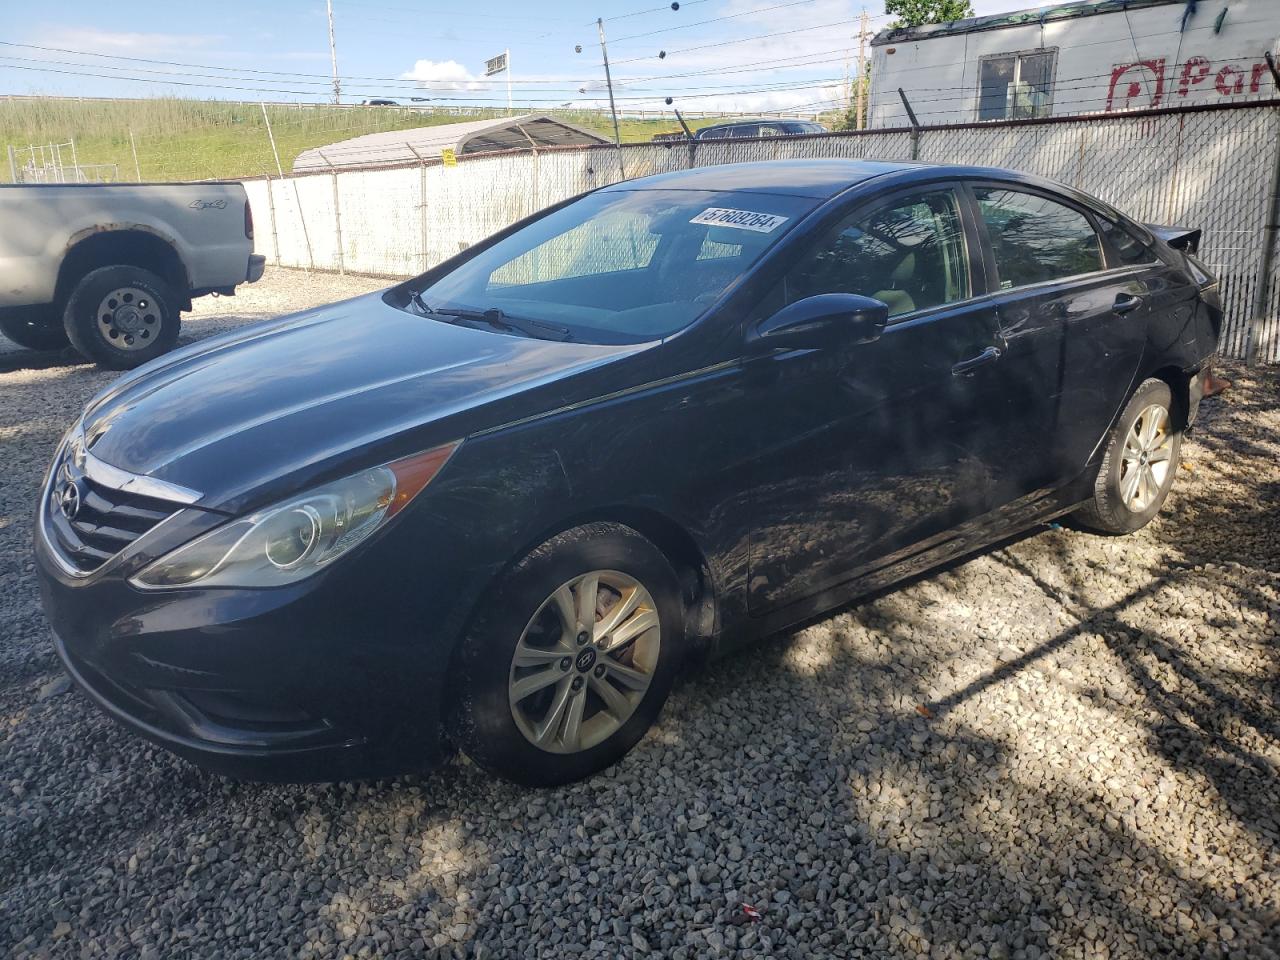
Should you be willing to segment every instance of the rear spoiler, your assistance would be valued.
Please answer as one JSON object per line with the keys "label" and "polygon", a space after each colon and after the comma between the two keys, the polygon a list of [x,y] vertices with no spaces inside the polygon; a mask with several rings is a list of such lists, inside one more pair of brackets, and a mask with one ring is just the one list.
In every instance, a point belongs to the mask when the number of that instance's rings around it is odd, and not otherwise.
{"label": "rear spoiler", "polygon": [[1144,224],[1145,228],[1158,238],[1166,243],[1171,247],[1182,250],[1190,254],[1198,253],[1202,233],[1202,229],[1189,229],[1180,227],[1149,224]]}

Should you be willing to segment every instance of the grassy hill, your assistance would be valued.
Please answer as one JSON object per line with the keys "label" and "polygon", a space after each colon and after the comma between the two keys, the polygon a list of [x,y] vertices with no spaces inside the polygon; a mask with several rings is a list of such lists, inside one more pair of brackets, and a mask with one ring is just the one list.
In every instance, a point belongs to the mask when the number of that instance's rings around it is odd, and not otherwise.
{"label": "grassy hill", "polygon": [[[28,146],[74,141],[78,163],[115,165],[117,180],[174,180],[251,177],[277,172],[260,104],[176,99],[89,101],[47,98],[0,99],[0,143],[18,150],[18,166],[29,157]],[[501,116],[505,110],[473,110],[463,115],[404,107],[342,107],[303,105],[267,105],[267,109],[283,168],[287,174],[296,155],[304,150],[363,134]],[[623,142],[647,142],[654,133],[679,130],[674,121],[625,119],[621,123]],[[607,115],[585,111],[552,111],[570,121],[612,138],[612,123]],[[10,181],[9,163],[0,152],[0,180]],[[716,121],[711,119],[689,120],[693,129]],[[71,148],[63,147],[62,163],[71,164]]]}

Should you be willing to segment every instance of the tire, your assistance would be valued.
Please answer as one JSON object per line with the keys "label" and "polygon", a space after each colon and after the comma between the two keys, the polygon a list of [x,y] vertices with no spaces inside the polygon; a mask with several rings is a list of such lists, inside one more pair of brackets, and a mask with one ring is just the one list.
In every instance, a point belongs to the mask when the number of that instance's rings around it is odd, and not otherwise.
{"label": "tire", "polygon": [[164,279],[145,269],[123,265],[103,267],[89,272],[73,288],[64,313],[64,326],[71,343],[81,354],[108,369],[123,370],[138,366],[170,350],[177,341],[180,325],[176,293]]}
{"label": "tire", "polygon": [[[489,592],[456,657],[460,686],[450,725],[454,738],[471,759],[492,774],[526,786],[555,786],[585,778],[617,762],[637,743],[656,720],[674,682],[682,658],[683,614],[678,578],[662,553],[636,531],[615,523],[592,523],[560,533],[525,557]],[[590,629],[571,633],[583,624],[577,613],[590,594],[590,577],[600,575]],[[620,639],[612,646],[609,631],[616,628]],[[565,628],[566,618],[576,619],[576,627]],[[545,731],[541,745],[535,742],[540,730]]]}
{"label": "tire", "polygon": [[68,339],[57,312],[53,306],[17,308],[0,313],[0,331],[10,340],[23,347],[43,351],[64,349],[68,344]]}
{"label": "tire", "polygon": [[1151,521],[1161,508],[1173,483],[1178,466],[1182,431],[1176,424],[1176,410],[1171,389],[1164,381],[1149,378],[1138,387],[1112,430],[1096,481],[1093,499],[1075,513],[1074,518],[1085,527],[1108,534],[1128,534],[1136,531]]}

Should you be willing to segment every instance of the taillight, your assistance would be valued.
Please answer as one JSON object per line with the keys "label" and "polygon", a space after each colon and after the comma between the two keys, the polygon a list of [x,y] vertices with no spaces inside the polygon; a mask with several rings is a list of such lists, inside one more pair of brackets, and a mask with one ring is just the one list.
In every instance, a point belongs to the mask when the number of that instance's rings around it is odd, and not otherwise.
{"label": "taillight", "polygon": [[246,238],[252,240],[254,236],[253,220],[251,207],[249,201],[246,200],[244,206],[244,231]]}

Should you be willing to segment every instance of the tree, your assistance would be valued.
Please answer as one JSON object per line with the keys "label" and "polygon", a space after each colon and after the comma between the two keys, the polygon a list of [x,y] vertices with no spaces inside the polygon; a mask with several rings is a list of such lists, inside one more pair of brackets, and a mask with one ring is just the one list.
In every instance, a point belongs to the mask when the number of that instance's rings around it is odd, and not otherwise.
{"label": "tree", "polygon": [[885,0],[885,11],[886,15],[896,15],[899,19],[892,24],[893,28],[917,26],[934,23],[944,23],[975,16],[970,0]]}

